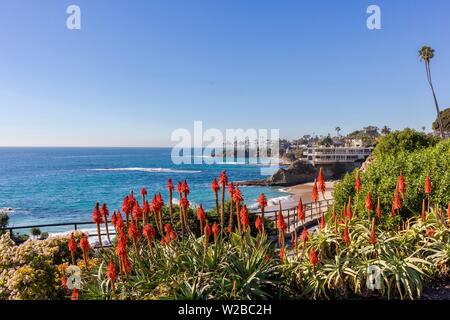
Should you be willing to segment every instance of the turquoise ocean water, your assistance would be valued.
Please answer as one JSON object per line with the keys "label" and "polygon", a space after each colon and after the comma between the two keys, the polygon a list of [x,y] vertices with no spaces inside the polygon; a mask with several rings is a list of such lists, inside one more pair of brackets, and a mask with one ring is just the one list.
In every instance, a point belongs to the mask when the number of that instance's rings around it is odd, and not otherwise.
{"label": "turquoise ocean water", "polygon": [[[191,191],[190,201],[196,204],[202,203],[206,208],[214,207],[214,197],[209,186],[213,178],[218,176],[222,170],[227,170],[230,181],[254,180],[264,178],[260,172],[261,166],[242,163],[239,159],[234,163],[208,165],[204,164],[174,165],[171,160],[171,149],[167,148],[0,148],[0,208],[12,208],[9,225],[13,226],[78,221],[90,221],[94,202],[107,203],[111,211],[120,208],[124,196],[132,190],[139,194],[140,187],[147,187],[150,197],[156,192],[161,192],[167,202],[166,186],[168,178],[172,178],[174,184],[187,178]],[[254,204],[259,194],[263,191],[269,199],[288,195],[275,187],[241,187],[247,204]]]}

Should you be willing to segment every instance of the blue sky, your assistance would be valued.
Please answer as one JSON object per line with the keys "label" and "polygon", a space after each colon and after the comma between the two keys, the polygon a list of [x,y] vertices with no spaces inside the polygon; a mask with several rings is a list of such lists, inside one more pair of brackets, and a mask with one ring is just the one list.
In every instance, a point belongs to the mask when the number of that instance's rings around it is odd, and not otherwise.
{"label": "blue sky", "polygon": [[[417,1],[360,1],[176,0],[95,1],[73,0],[9,1],[1,0],[0,8],[0,146],[170,146],[170,133],[177,128],[192,129],[194,120],[203,120],[205,128],[279,128],[282,137],[292,138],[311,133],[322,134],[333,133],[335,126],[341,126],[343,134],[370,124],[395,128],[430,126],[435,117],[433,102],[417,52],[421,45],[430,44],[437,52],[432,64],[433,77],[441,107],[450,106],[450,4],[447,0]],[[71,4],[79,4],[82,14],[82,30],[69,31],[66,27],[66,7]],[[371,4],[380,5],[382,14],[382,30],[369,31],[366,27],[366,8]]]}

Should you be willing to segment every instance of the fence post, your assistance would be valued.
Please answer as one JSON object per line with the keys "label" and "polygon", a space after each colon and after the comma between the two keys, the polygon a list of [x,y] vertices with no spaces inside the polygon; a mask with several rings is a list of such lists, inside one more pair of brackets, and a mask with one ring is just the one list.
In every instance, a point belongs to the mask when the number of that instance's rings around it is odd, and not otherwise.
{"label": "fence post", "polygon": [[74,224],[74,230],[77,231],[77,224]]}

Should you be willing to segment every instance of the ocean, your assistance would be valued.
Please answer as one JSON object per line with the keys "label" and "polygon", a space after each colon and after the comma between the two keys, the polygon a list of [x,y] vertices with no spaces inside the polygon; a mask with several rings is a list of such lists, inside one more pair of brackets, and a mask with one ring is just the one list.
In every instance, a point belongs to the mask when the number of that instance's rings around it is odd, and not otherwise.
{"label": "ocean", "polygon": [[[146,187],[150,197],[160,191],[167,203],[167,193],[166,186],[168,178],[172,178],[175,185],[179,181],[187,180],[191,190],[190,201],[197,205],[201,203],[206,209],[215,206],[214,196],[210,188],[211,180],[219,175],[222,170],[226,170],[230,181],[256,180],[266,178],[260,174],[261,165],[245,164],[242,158],[233,163],[203,164],[190,164],[176,165],[171,162],[171,148],[16,148],[2,147],[0,151],[0,212],[11,207],[9,226],[17,226],[52,223],[82,221],[91,221],[91,213],[96,202],[106,203],[111,211],[120,208],[124,196],[132,190],[139,195],[140,187]],[[247,204],[254,205],[260,193],[264,192],[268,198],[283,198],[288,196],[283,190],[275,187],[248,186],[241,189]],[[63,231],[63,229],[53,228],[53,231]]]}

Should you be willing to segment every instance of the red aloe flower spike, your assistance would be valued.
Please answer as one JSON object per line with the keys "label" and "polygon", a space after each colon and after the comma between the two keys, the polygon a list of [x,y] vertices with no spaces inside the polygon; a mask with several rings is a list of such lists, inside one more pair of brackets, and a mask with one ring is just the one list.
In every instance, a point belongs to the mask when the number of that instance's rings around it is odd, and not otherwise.
{"label": "red aloe flower spike", "polygon": [[155,238],[156,234],[155,230],[151,224],[148,224],[144,226],[143,231],[143,236],[147,239],[147,243],[150,251],[152,254],[152,247],[153,239]]}
{"label": "red aloe flower spike", "polygon": [[88,262],[90,246],[87,236],[83,233],[80,240],[80,246],[82,250],[83,254],[83,256],[86,268],[88,267]]}
{"label": "red aloe flower spike", "polygon": [[116,214],[116,217],[117,219],[115,227],[116,227],[116,230],[120,230],[124,228],[124,222],[121,214],[119,210],[118,210]]}
{"label": "red aloe flower spike", "polygon": [[285,230],[287,229],[282,212],[281,201],[279,201],[279,209],[277,217],[277,227],[279,235],[278,234],[279,240],[279,244],[283,247],[285,243],[284,242]]}
{"label": "red aloe flower spike", "polygon": [[313,266],[314,270],[315,268],[318,263],[318,257],[315,250],[312,247],[309,252],[309,261]]}
{"label": "red aloe flower spike", "polygon": [[346,245],[349,245],[351,241],[349,231],[347,221],[345,224],[344,234],[344,238],[343,240]]}
{"label": "red aloe flower spike", "polygon": [[143,214],[142,209],[140,207],[138,202],[135,202],[132,212],[132,216],[134,221],[135,221],[136,227],[138,227],[139,222],[142,218]]}
{"label": "red aloe flower spike", "polygon": [[326,185],[323,171],[322,166],[319,170],[318,178],[318,182],[319,189],[321,192],[324,200],[325,198]]}
{"label": "red aloe flower spike", "polygon": [[302,200],[302,199],[300,196],[299,202],[297,208],[298,221],[301,221],[304,225],[305,220],[305,216],[304,207]]}
{"label": "red aloe flower spike", "polygon": [[210,238],[212,232],[211,229],[210,225],[207,220],[203,231],[205,237],[204,238],[204,250],[205,254],[206,254],[209,242],[209,238]]}
{"label": "red aloe flower spike", "polygon": [[77,247],[77,246],[76,242],[74,238],[74,234],[72,233],[71,232],[70,238],[68,243],[68,247],[71,254],[72,265],[75,265],[75,255]]}
{"label": "red aloe flower spike", "polygon": [[311,198],[313,202],[317,202],[318,200],[318,192],[317,181],[315,178],[313,188],[311,195]]}
{"label": "red aloe flower spike", "polygon": [[425,232],[426,236],[429,237],[434,237],[435,233],[435,230],[432,228],[427,228]]}
{"label": "red aloe flower spike", "polygon": [[427,175],[425,181],[425,185],[424,189],[426,194],[430,194],[432,189],[431,181],[429,175]]}
{"label": "red aloe flower spike", "polygon": [[93,220],[93,222],[96,223],[97,229],[97,233],[100,246],[103,247],[101,236],[100,224],[104,222],[103,221],[99,206],[99,203],[97,202],[93,210],[93,216],[92,214]]}
{"label": "red aloe flower spike", "polygon": [[285,248],[284,246],[280,248],[279,257],[281,262],[284,263],[285,259]]}
{"label": "red aloe flower spike", "polygon": [[167,188],[169,196],[169,214],[171,223],[173,224],[173,194],[174,186],[171,178],[168,179]]}
{"label": "red aloe flower spike", "polygon": [[142,203],[145,203],[145,197],[146,197],[148,193],[146,188],[144,187],[142,187],[140,191],[142,198]]}
{"label": "red aloe flower spike", "polygon": [[219,207],[218,196],[218,192],[220,189],[220,187],[218,183],[216,178],[214,178],[211,184],[211,189],[214,194],[215,198],[216,210],[217,213],[219,213]]}
{"label": "red aloe flower spike", "polygon": [[372,219],[371,237],[370,243],[373,245],[375,245],[377,241],[376,239],[375,228],[375,218]]}
{"label": "red aloe flower spike", "polygon": [[240,204],[243,200],[243,198],[240,190],[238,186],[236,186],[236,187],[233,194],[233,201],[235,202],[236,210],[236,218],[238,226],[238,230],[240,234],[241,232],[241,225],[239,217],[240,209]]}
{"label": "red aloe flower spike", "polygon": [[106,273],[107,277],[111,282],[111,287],[113,292],[115,292],[115,282],[117,278],[117,274],[115,265],[112,258],[111,256],[110,261],[107,267],[107,271]]}
{"label": "red aloe flower spike", "polygon": [[150,206],[147,199],[144,203],[143,206],[142,210],[143,220],[143,224],[144,226],[148,223],[149,217],[151,210]]}
{"label": "red aloe flower spike", "polygon": [[[221,203],[220,220],[220,224],[221,228],[223,228],[225,221],[224,223],[225,205],[225,188],[228,184],[228,178],[226,174],[226,173],[225,169],[220,175],[219,180],[219,184],[220,184],[222,188],[221,199]],[[232,185],[231,183],[231,188],[233,188]],[[230,188],[228,191],[230,192]],[[231,198],[231,193],[230,196]]]}
{"label": "red aloe flower spike", "polygon": [[189,195],[190,191],[188,184],[186,180],[185,179],[182,185],[182,192],[183,192],[185,197],[187,197]]}
{"label": "red aloe flower spike", "polygon": [[400,210],[402,206],[401,198],[400,197],[398,184],[397,184],[394,195],[393,204],[393,209],[396,210]]}
{"label": "red aloe flower spike", "polygon": [[358,170],[357,173],[355,184],[355,189],[357,193],[359,193],[361,189],[361,182],[359,172]]}
{"label": "red aloe flower spike", "polygon": [[126,214],[127,226],[129,222],[129,212],[130,214],[129,209],[130,211],[129,202],[129,198],[130,197],[126,196],[125,197],[122,204],[122,211]]}
{"label": "red aloe flower spike", "polygon": [[176,234],[174,230],[170,224],[165,224],[164,229],[165,233],[166,233],[165,237],[166,243],[170,243],[171,241],[176,239]]}
{"label": "red aloe flower spike", "polygon": [[203,221],[206,220],[206,215],[204,210],[202,206],[202,204],[200,204],[199,208],[197,210],[197,219],[199,220],[200,224],[200,229],[202,235],[203,233]]}
{"label": "red aloe flower spike", "polygon": [[137,228],[135,224],[131,223],[128,229],[128,234],[130,238],[135,244],[136,246],[136,243],[139,237],[139,233]]}
{"label": "red aloe flower spike", "polygon": [[240,213],[240,217],[242,229],[242,232],[245,233],[249,225],[249,223],[248,210],[246,205],[244,205],[241,210]]}
{"label": "red aloe flower spike", "polygon": [[347,216],[349,220],[352,220],[353,216],[353,214],[351,204],[351,196],[349,196],[349,198],[347,206]]}
{"label": "red aloe flower spike", "polygon": [[183,191],[183,186],[181,182],[179,181],[177,185],[177,190],[180,195],[180,199],[181,197],[181,195]]}
{"label": "red aloe flower spike", "polygon": [[399,191],[402,195],[403,199],[406,195],[406,184],[405,179],[401,171],[400,174],[398,178],[398,181]]}
{"label": "red aloe flower spike", "polygon": [[377,216],[378,220],[381,221],[381,208],[380,199],[378,195],[377,206],[377,210],[376,208]]}
{"label": "red aloe flower spike", "polygon": [[264,193],[263,194],[262,192],[258,198],[258,205],[261,210],[261,222],[262,230],[260,231],[264,232],[264,226],[265,212],[265,208],[267,205],[267,199]]}
{"label": "red aloe flower spike", "polygon": [[368,211],[368,214],[370,220],[371,213],[374,209],[374,205],[372,200],[370,192],[368,192],[366,196],[365,203],[365,207]]}
{"label": "red aloe flower spike", "polygon": [[117,218],[116,211],[114,211],[111,217],[111,223],[114,227],[116,230]]}
{"label": "red aloe flower spike", "polygon": [[307,231],[306,227],[303,227],[303,229],[301,235],[301,239],[303,246],[304,248],[309,237],[308,233],[308,229]]}
{"label": "red aloe flower spike", "polygon": [[263,229],[263,224],[261,216],[258,215],[255,220],[255,227],[257,231],[261,233]]}
{"label": "red aloe flower spike", "polygon": [[220,231],[220,225],[216,222],[214,222],[212,228],[212,230],[214,237],[215,242],[217,242],[219,233]]}
{"label": "red aloe flower spike", "polygon": [[319,226],[320,229],[324,229],[326,225],[325,219],[324,217],[324,213],[322,213],[322,214]]}

